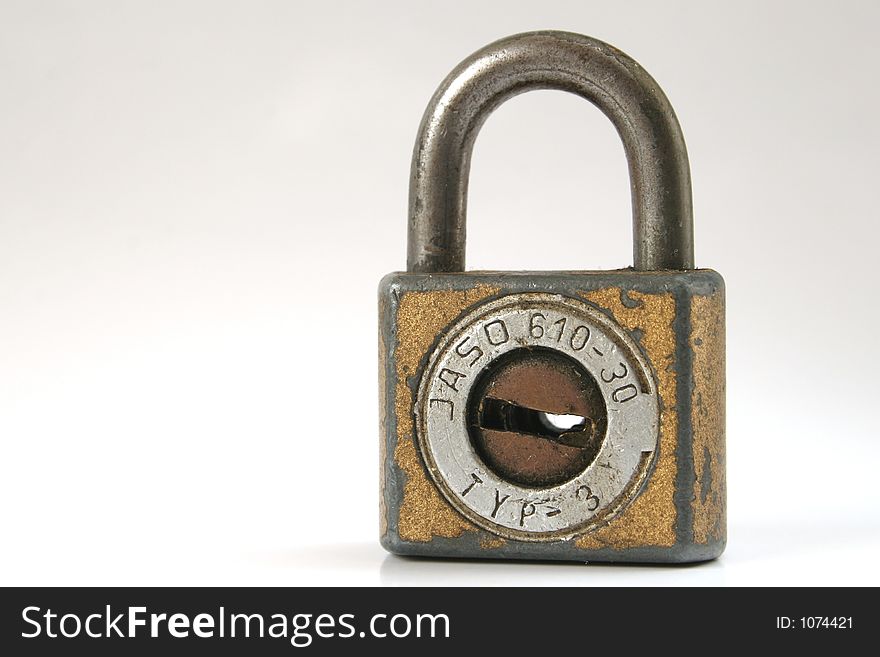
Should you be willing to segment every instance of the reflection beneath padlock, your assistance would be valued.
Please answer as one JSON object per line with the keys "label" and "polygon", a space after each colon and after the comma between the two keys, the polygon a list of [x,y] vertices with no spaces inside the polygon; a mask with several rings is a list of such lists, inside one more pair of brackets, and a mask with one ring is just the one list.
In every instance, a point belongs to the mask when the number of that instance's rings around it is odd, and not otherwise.
{"label": "reflection beneath padlock", "polygon": [[730,585],[722,562],[710,562],[697,568],[658,564],[643,565],[595,563],[486,560],[455,560],[387,555],[381,564],[379,572],[381,585],[388,586],[594,586],[612,585],[635,586],[676,586],[687,585],[691,576],[694,584],[716,586]]}

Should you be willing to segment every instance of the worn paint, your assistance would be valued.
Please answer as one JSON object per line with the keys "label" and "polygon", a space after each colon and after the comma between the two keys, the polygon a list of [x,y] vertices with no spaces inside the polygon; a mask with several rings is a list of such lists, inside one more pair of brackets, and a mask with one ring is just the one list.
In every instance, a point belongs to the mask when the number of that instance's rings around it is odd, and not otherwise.
{"label": "worn paint", "polygon": [[[396,552],[440,556],[485,556],[615,561],[695,561],[717,557],[724,545],[723,342],[723,282],[714,272],[700,270],[683,274],[664,272],[638,274],[638,280],[610,281],[596,290],[592,285],[572,286],[574,276],[539,273],[475,273],[465,290],[458,280],[448,287],[426,275],[413,275],[384,293],[383,317],[392,312],[380,351],[386,362],[390,400],[386,400],[386,428],[391,431],[385,484],[394,490],[388,502],[388,532],[395,534],[390,549]],[[533,291],[539,280],[541,289],[584,298],[604,310],[633,335],[653,365],[662,402],[660,452],[642,494],[608,523],[573,540],[550,544],[507,541],[477,528],[455,511],[429,479],[414,439],[413,394],[426,356],[445,329],[471,307],[500,293]],[[629,279],[630,272],[609,272],[608,278]],[[696,436],[691,446],[691,424]]]}
{"label": "worn paint", "polygon": [[481,537],[479,544],[481,549],[490,550],[501,548],[507,544],[507,540],[501,537],[486,534]]}
{"label": "worn paint", "polygon": [[467,290],[410,291],[402,292],[396,317],[397,339],[394,353],[397,381],[395,396],[395,409],[397,424],[397,446],[395,450],[395,461],[406,476],[398,524],[399,535],[403,540],[426,542],[437,536],[450,538],[459,536],[466,530],[478,530],[447,502],[429,479],[417,451],[414,435],[413,416],[413,393],[408,384],[409,379],[417,375],[420,363],[440,333],[468,307],[496,293],[499,288],[487,285],[479,285]]}
{"label": "worn paint", "polygon": [[674,499],[676,472],[676,452],[678,421],[676,409],[677,380],[675,369],[675,333],[673,325],[676,314],[675,299],[671,293],[649,294],[609,287],[590,292],[580,293],[583,297],[610,313],[620,325],[640,336],[639,342],[655,371],[661,404],[660,425],[660,451],[654,470],[641,494],[608,524],[576,539],[576,545],[583,549],[610,547],[619,548],[638,546],[671,546],[675,544],[676,509]]}
{"label": "worn paint", "polygon": [[[378,353],[379,375],[379,423],[380,429],[379,438],[380,452],[379,471],[380,493],[379,497],[380,529],[380,536],[384,537],[388,530],[388,510],[385,496],[387,451],[386,446],[387,424],[388,420],[385,401],[386,389],[386,372],[388,347],[386,343],[384,331],[380,329],[379,334]],[[379,317],[385,317],[388,310],[388,300],[382,295],[379,300]]]}
{"label": "worn paint", "polygon": [[694,296],[691,301],[691,333],[689,343],[693,356],[692,425],[695,481],[692,504],[694,542],[704,544],[712,540],[723,540],[726,534],[725,427],[725,334],[723,289],[709,296]]}

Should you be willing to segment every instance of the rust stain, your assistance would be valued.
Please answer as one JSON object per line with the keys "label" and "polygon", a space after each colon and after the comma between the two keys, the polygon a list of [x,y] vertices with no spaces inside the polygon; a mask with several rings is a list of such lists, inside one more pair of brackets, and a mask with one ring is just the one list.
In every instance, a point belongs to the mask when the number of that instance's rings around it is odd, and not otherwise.
{"label": "rust stain", "polygon": [[[380,326],[379,334],[378,353],[379,377],[379,405],[380,449],[379,473],[380,491],[379,499],[380,527],[380,537],[384,537],[388,529],[388,511],[384,493],[386,484],[385,472],[387,453],[386,447],[387,425],[387,417],[385,400],[386,386],[387,346],[384,339],[384,332]],[[386,317],[388,302],[384,297],[380,297],[379,304],[379,318]]]}
{"label": "rust stain", "polygon": [[480,539],[480,547],[485,550],[497,549],[504,546],[507,541],[503,538],[487,534]]}
{"label": "rust stain", "polygon": [[692,501],[694,542],[704,544],[710,541],[723,539],[726,533],[725,392],[725,332],[723,291],[707,296],[695,296],[691,303],[691,326],[690,345],[693,355],[693,373],[694,385],[692,403],[693,449],[695,473],[694,497]]}
{"label": "rust stain", "polygon": [[644,490],[630,505],[607,525],[594,530],[576,539],[576,546],[585,549],[611,547],[619,549],[636,546],[674,546],[676,511],[674,501],[678,420],[676,408],[675,337],[673,324],[676,313],[675,301],[671,293],[651,294],[627,291],[628,303],[624,305],[622,288],[609,287],[581,294],[584,298],[610,312],[619,324],[630,331],[637,330],[641,332],[640,343],[655,370],[661,402],[660,427],[660,452],[653,472]]}
{"label": "rust stain", "polygon": [[430,480],[422,465],[415,442],[413,422],[413,396],[407,384],[408,378],[417,374],[420,362],[435,340],[437,335],[468,307],[498,292],[497,286],[479,285],[467,290],[410,291],[402,293],[396,319],[397,337],[395,360],[397,381],[395,395],[395,413],[397,421],[397,444],[394,456],[397,464],[406,476],[398,524],[398,530],[401,538],[408,541],[428,542],[435,537],[455,538],[468,530],[477,530],[476,526],[465,519],[445,500]]}

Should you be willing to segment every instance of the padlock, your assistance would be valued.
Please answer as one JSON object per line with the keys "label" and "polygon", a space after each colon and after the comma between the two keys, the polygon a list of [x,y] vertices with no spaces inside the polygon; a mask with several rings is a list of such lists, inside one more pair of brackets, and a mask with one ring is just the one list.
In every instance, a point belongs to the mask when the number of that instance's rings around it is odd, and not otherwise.
{"label": "padlock", "polygon": [[[407,271],[390,274],[380,284],[381,543],[396,554],[445,557],[637,562],[692,562],[717,558],[726,544],[724,283],[718,272],[694,268],[690,174],[685,144],[673,108],[655,81],[633,59],[606,43],[576,34],[546,31],[517,35],[495,42],[464,60],[438,88],[423,117],[413,155],[409,207]],[[623,141],[629,166],[633,205],[634,267],[614,271],[508,272],[464,271],[466,192],[472,146],[482,122],[503,101],[523,91],[548,88],[572,92],[596,104],[612,121]]]}

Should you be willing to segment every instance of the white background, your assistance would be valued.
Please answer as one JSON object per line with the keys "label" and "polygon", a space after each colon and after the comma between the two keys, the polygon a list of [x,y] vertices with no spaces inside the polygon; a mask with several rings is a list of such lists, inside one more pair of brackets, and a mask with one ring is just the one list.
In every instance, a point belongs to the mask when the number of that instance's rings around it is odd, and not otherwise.
{"label": "white background", "polygon": [[[880,498],[877,491],[877,303],[878,4],[869,2],[343,2],[4,2],[0,11],[0,584],[278,584],[880,584]],[[690,568],[421,561],[387,556],[378,544],[376,289],[381,275],[404,266],[408,167],[417,125],[430,95],[448,71],[471,51],[511,33],[548,27],[585,33],[615,44],[642,63],[669,95],[685,132],[693,171],[697,263],[723,273],[728,287],[729,546],[720,561]],[[518,97],[497,110],[477,139],[471,182],[468,257],[471,268],[532,269],[611,268],[630,264],[630,196],[623,150],[611,125],[594,107],[570,95],[542,91]]]}

